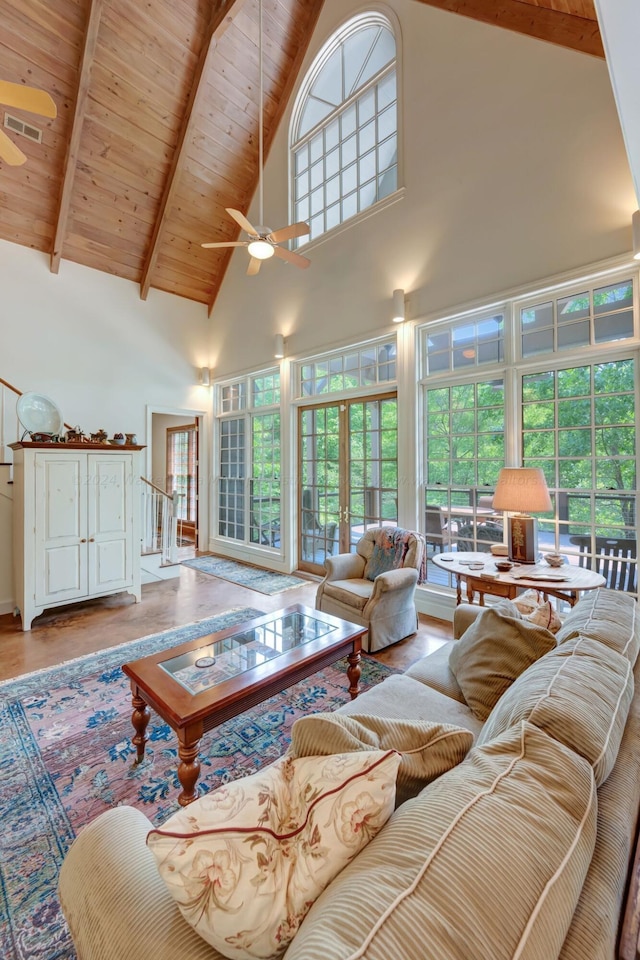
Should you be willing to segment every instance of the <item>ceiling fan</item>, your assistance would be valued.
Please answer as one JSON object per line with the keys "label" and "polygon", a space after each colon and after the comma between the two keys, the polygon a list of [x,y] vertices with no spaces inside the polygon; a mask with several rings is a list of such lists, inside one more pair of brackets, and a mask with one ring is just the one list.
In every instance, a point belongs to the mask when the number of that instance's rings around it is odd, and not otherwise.
{"label": "ceiling fan", "polygon": [[[0,80],[0,104],[53,119],[57,116],[57,109],[54,101],[46,91],[21,84]],[[0,158],[10,165],[21,165],[26,161],[27,157],[9,138],[4,132],[0,129]]]}
{"label": "ceiling fan", "polygon": [[[300,222],[271,231],[270,227],[262,226],[254,227],[242,213],[236,209],[226,207],[226,211],[249,236],[248,240],[202,243],[203,248],[247,247],[250,257],[247,275],[254,275],[259,272],[262,261],[274,256],[302,268],[307,268],[310,264],[310,259],[277,245],[281,242],[311,233],[308,223]],[[264,221],[263,202],[263,56],[262,25],[262,0],[259,0],[259,65],[260,83],[259,106],[259,196],[260,220]]]}

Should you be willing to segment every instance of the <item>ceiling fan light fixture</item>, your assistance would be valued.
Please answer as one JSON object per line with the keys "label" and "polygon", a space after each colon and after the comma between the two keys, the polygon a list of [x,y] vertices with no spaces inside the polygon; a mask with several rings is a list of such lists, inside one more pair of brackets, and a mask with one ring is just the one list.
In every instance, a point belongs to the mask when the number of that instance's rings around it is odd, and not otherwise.
{"label": "ceiling fan light fixture", "polygon": [[266,260],[270,258],[274,255],[274,246],[264,239],[259,239],[250,242],[248,245],[248,251],[250,255],[260,260]]}

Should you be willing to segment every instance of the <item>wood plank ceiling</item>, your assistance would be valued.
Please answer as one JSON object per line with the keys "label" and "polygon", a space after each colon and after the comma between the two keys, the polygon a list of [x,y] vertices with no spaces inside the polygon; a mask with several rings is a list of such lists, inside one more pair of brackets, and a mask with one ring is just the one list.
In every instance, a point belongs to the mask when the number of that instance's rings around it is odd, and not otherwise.
{"label": "wood plank ceiling", "polygon": [[[14,109],[6,111],[43,131],[41,145],[19,136],[19,145],[28,158],[24,166],[12,167],[0,160],[0,237],[48,254],[52,272],[59,271],[61,260],[69,260],[137,282],[143,300],[154,287],[213,307],[232,250],[202,250],[200,242],[236,240],[240,231],[224,209],[230,205],[246,213],[258,182],[259,38],[259,0],[64,0],[0,0],[0,78],[43,88],[52,94],[58,108],[57,119],[45,121]],[[604,57],[593,0],[417,0],[427,4],[521,32],[600,57]],[[324,0],[263,0],[264,147],[266,156],[292,90]]]}

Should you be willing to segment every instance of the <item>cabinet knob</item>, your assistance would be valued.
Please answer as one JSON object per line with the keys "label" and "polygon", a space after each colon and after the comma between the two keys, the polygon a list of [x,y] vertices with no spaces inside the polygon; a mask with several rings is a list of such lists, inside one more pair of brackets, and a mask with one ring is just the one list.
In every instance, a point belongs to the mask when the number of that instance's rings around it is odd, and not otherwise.
{"label": "cabinet knob", "polygon": [[86,538],[82,538],[80,541],[80,543],[85,543],[87,542]]}
{"label": "cabinet knob", "polygon": [[92,538],[89,538],[89,542],[95,542],[95,538],[94,537],[90,537]]}

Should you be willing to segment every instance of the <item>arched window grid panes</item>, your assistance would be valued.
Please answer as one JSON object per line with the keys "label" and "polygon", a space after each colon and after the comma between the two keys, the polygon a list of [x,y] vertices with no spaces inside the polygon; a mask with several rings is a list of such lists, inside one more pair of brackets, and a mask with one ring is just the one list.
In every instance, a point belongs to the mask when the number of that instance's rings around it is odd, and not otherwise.
{"label": "arched window grid panes", "polygon": [[308,75],[299,97],[292,124],[292,149],[293,219],[310,223],[310,235],[297,241],[298,246],[318,237],[393,193],[398,189],[398,123],[395,38],[389,22],[383,16],[370,14],[352,20],[326,44]]}

